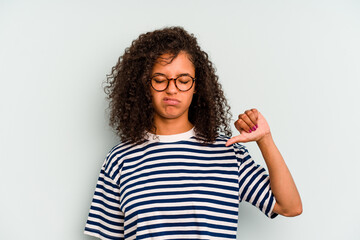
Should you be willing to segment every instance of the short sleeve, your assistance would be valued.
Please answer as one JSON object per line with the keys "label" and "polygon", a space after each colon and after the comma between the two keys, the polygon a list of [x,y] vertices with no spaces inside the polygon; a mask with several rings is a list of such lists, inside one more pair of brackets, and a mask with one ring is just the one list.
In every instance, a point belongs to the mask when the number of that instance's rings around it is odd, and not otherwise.
{"label": "short sleeve", "polygon": [[105,171],[105,162],[101,169],[92,201],[89,213],[84,232],[84,234],[90,235],[99,238],[103,240],[113,239],[122,240],[124,239],[124,215],[120,209],[120,187],[116,183]]}
{"label": "short sleeve", "polygon": [[235,142],[234,147],[238,165],[239,194],[239,200],[248,202],[256,207],[264,213],[267,217],[271,218],[275,218],[278,214],[273,211],[276,200],[272,192],[270,185],[270,180],[269,176],[264,168],[254,162],[245,146],[244,146]]}

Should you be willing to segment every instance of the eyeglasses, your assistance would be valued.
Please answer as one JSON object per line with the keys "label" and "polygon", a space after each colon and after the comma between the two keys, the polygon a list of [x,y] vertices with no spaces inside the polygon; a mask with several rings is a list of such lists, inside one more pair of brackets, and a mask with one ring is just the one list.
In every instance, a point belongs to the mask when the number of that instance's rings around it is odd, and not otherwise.
{"label": "eyeglasses", "polygon": [[168,88],[170,80],[174,80],[175,85],[179,91],[183,91],[183,92],[187,91],[191,89],[196,78],[194,78],[186,74],[187,75],[181,75],[176,78],[167,78],[165,75],[161,74],[157,74],[149,79],[151,85],[154,90],[160,92],[165,90]]}

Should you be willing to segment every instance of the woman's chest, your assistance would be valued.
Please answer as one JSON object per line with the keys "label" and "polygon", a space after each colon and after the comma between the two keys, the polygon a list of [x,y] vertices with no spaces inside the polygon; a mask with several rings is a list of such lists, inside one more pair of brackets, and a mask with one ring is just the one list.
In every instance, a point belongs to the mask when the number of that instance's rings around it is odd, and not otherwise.
{"label": "woman's chest", "polygon": [[232,213],[238,210],[238,168],[236,160],[232,154],[191,154],[187,153],[181,154],[179,152],[173,153],[167,152],[166,154],[148,155],[139,156],[138,158],[124,159],[124,166],[121,173],[120,184],[120,202],[121,210],[128,216],[133,215],[146,214],[150,212],[164,212],[178,210],[188,211],[189,209],[201,211],[205,211],[209,209]]}

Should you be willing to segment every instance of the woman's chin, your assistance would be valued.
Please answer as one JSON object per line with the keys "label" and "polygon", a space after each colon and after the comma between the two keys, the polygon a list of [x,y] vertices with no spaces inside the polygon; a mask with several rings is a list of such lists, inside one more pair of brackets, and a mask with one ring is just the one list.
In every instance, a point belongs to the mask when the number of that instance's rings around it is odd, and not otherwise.
{"label": "woman's chin", "polygon": [[182,114],[177,111],[170,111],[166,112],[160,115],[162,116],[159,117],[163,118],[170,119],[176,119],[180,117],[181,117]]}

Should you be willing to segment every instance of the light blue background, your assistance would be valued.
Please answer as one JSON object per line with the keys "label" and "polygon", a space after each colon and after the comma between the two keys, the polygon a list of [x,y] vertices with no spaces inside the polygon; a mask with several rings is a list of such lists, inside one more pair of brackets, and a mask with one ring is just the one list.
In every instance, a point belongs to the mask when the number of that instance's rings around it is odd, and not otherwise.
{"label": "light blue background", "polygon": [[[166,26],[179,25],[196,35],[203,50],[207,51],[216,68],[230,104],[234,118],[249,108],[257,108],[268,121],[275,141],[292,173],[303,200],[303,214],[295,218],[278,217],[273,220],[268,219],[257,209],[246,203],[241,204],[239,222],[239,239],[360,239],[359,147],[360,33],[360,2],[343,0],[317,1],[306,0],[290,1],[283,0],[265,1],[111,1],[8,1],[0,0],[0,50],[1,158],[0,239],[48,239],[61,240],[93,239],[82,234],[100,168],[107,152],[119,141],[108,125],[107,104],[101,84],[117,59],[139,34]],[[265,166],[256,143],[247,143],[250,153],[257,162]]]}

